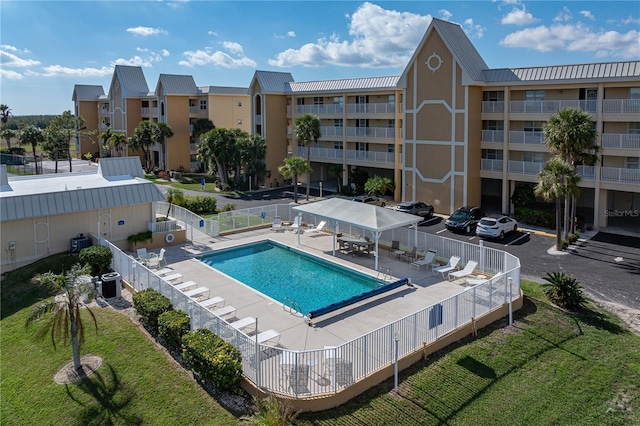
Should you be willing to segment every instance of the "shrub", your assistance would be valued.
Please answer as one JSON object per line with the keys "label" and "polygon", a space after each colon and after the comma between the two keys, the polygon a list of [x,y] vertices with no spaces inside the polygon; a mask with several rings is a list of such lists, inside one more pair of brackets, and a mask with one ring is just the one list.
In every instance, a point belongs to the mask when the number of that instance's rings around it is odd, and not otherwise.
{"label": "shrub", "polygon": [[190,320],[189,316],[186,312],[179,310],[170,310],[165,312],[164,312],[158,316],[158,335],[164,340],[165,344],[169,349],[176,350],[180,350],[183,336],[190,331]]}
{"label": "shrub", "polygon": [[236,209],[236,204],[232,203],[227,203],[222,207],[221,211],[225,212],[232,211]]}
{"label": "shrub", "polygon": [[577,242],[579,238],[580,234],[577,232],[575,233],[570,233],[568,236],[568,242],[569,244],[573,244]]}
{"label": "shrub", "polygon": [[163,313],[173,309],[173,305],[170,299],[153,289],[147,289],[133,294],[133,300],[136,311],[141,317],[144,324],[151,328],[152,330],[157,331],[158,327],[158,317]]}
{"label": "shrub", "polygon": [[571,311],[577,311],[583,308],[586,302],[586,298],[583,294],[581,286],[575,278],[563,272],[554,272],[552,273],[547,273],[547,277],[542,278],[548,283],[542,284],[544,294],[555,304]]}
{"label": "shrub", "polygon": [[252,416],[248,417],[246,416],[241,418],[246,424],[255,425],[287,425],[292,424],[297,417],[299,413],[293,409],[293,405],[291,400],[285,399],[278,400],[274,395],[270,395],[264,399],[259,398],[255,398],[256,411]]}
{"label": "shrub", "polygon": [[153,235],[151,231],[147,231],[132,235],[130,235],[127,239],[131,249],[135,248],[136,243],[145,241],[152,240],[152,235]]}
{"label": "shrub", "polygon": [[79,260],[81,264],[89,264],[91,267],[91,274],[95,276],[107,271],[110,267],[113,256],[111,251],[107,246],[96,245],[98,246],[93,246],[82,249],[79,254]]}
{"label": "shrub", "polygon": [[178,205],[185,208],[197,214],[208,213],[215,213],[217,206],[217,201],[215,197],[207,196],[185,196],[183,202]]}
{"label": "shrub", "polygon": [[566,250],[567,249],[569,245],[569,241],[563,238],[562,240],[561,238],[561,244],[562,250]]}
{"label": "shrub", "polygon": [[184,360],[190,368],[204,379],[209,381],[218,389],[222,391],[227,390],[231,390],[239,386],[242,379],[242,359],[240,351],[228,343],[208,329],[198,329],[183,336],[182,344]]}
{"label": "shrub", "polygon": [[526,223],[530,225],[539,226],[550,228],[555,228],[555,214],[550,212],[545,211],[536,209],[532,209],[524,207],[516,208],[516,218],[520,221]]}

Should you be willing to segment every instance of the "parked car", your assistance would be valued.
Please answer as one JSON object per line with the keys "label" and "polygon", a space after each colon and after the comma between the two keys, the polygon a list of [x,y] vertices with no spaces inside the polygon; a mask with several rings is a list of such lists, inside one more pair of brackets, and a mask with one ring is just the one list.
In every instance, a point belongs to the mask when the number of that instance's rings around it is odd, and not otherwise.
{"label": "parked car", "polygon": [[375,205],[383,207],[387,206],[386,205],[385,199],[370,195],[362,195],[354,198],[352,201]]}
{"label": "parked car", "polygon": [[480,207],[474,207],[466,206],[458,209],[445,221],[445,227],[452,232],[463,232],[468,234],[475,230],[477,225],[481,218],[485,216],[483,209]]}
{"label": "parked car", "polygon": [[429,205],[423,202],[417,201],[404,201],[397,207],[397,211],[410,214],[421,216],[425,218],[429,218],[433,217],[434,210],[432,205]]}
{"label": "parked car", "polygon": [[498,238],[502,240],[506,234],[517,231],[518,225],[517,221],[505,215],[490,215],[492,216],[483,217],[478,224],[476,232],[479,237],[486,238]]}

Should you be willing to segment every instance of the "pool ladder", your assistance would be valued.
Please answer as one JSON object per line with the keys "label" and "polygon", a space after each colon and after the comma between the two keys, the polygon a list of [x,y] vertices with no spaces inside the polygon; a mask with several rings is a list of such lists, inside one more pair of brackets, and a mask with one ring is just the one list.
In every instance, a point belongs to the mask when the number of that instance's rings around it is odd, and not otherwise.
{"label": "pool ladder", "polygon": [[382,279],[385,281],[389,278],[391,277],[391,272],[389,268],[387,268],[385,272],[384,268],[380,267],[378,271],[378,274],[376,278],[380,278],[381,273],[382,275]]}
{"label": "pool ladder", "polygon": [[284,301],[282,306],[283,310],[289,312],[290,314],[299,313],[301,314],[301,309],[298,303],[290,298],[285,296]]}

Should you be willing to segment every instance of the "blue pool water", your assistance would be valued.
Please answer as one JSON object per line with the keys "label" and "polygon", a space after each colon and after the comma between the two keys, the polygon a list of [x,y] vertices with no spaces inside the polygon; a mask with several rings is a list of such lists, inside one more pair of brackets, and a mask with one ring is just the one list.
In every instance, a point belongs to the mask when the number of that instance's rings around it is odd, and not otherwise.
{"label": "blue pool water", "polygon": [[224,250],[200,257],[199,260],[233,278],[282,303],[288,298],[298,303],[301,313],[305,314],[309,312],[377,288],[384,282],[340,266],[272,242],[267,241]]}

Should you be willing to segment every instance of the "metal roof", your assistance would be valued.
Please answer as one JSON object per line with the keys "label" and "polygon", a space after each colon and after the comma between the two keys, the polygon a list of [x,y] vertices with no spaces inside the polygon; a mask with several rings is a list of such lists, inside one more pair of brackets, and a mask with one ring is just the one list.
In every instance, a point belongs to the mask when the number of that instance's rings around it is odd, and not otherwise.
{"label": "metal roof", "polygon": [[240,95],[248,95],[250,90],[246,87],[236,87],[214,86],[202,86],[198,87],[199,91],[203,94],[219,94]]}
{"label": "metal roof", "polygon": [[75,84],[72,99],[73,101],[90,100],[97,100],[105,96],[104,90],[102,86],[98,85],[85,85]]}
{"label": "metal roof", "polygon": [[443,40],[449,49],[461,66],[463,70],[467,72],[474,81],[482,81],[484,77],[483,72],[488,66],[478,52],[465,33],[459,25],[435,18],[433,18],[431,24],[440,34]]}
{"label": "metal roof", "polygon": [[134,97],[147,96],[149,89],[141,67],[135,66],[116,65],[115,70],[116,78],[118,78],[123,92],[123,97]]}
{"label": "metal roof", "polygon": [[159,91],[160,84],[162,86],[164,95],[195,95],[199,92],[192,75],[182,75],[160,74],[156,88],[156,95]]}
{"label": "metal roof", "polygon": [[112,157],[110,158],[101,158],[98,164],[98,173],[105,178],[110,178],[122,176],[126,176],[143,178],[144,174],[139,157]]}
{"label": "metal roof", "polygon": [[287,84],[295,81],[291,73],[264,71],[255,71],[255,73],[250,86],[253,86],[253,82],[257,80],[261,88],[261,93],[276,93],[280,94],[289,92],[289,88]]}
{"label": "metal roof", "polygon": [[640,78],[640,61],[624,61],[620,62],[593,63],[569,65],[546,66],[519,68],[515,68],[493,69],[484,71],[485,80],[492,83],[499,82],[532,82],[543,81],[547,82],[551,81],[584,80],[594,79],[603,80],[627,79],[635,77]]}
{"label": "metal roof", "polygon": [[382,77],[354,78],[348,79],[328,80],[304,82],[292,82],[288,83],[291,92],[295,93],[308,92],[336,91],[373,90],[377,89],[384,90],[396,89],[399,78],[399,76],[384,76]]}
{"label": "metal roof", "polygon": [[[8,184],[0,187],[0,220],[4,221],[30,218],[108,208],[149,203],[164,200],[164,195],[156,185],[139,177],[118,174],[127,170],[136,173],[133,169],[129,158],[113,158],[114,163],[122,162],[122,165],[114,164],[100,165],[97,173],[64,173],[12,178],[8,180]],[[105,159],[101,159],[99,163],[110,163]],[[135,157],[138,162],[138,167],[141,171],[139,159]]]}

